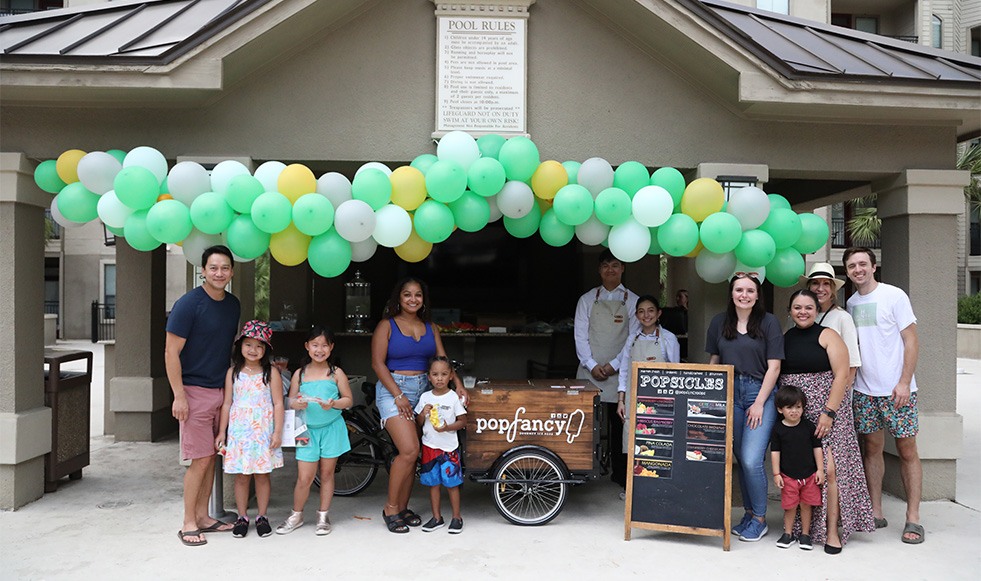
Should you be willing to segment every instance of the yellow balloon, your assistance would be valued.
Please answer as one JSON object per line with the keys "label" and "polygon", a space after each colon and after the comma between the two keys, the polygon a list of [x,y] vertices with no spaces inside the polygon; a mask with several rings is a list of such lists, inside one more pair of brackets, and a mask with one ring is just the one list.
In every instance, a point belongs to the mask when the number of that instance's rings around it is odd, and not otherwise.
{"label": "yellow balloon", "polygon": [[568,184],[568,174],[565,168],[560,162],[553,160],[548,160],[541,163],[532,176],[531,181],[532,190],[537,197],[543,200],[552,200],[560,189]]}
{"label": "yellow balloon", "polygon": [[696,247],[689,253],[684,256],[688,257],[693,258],[697,257],[704,247],[701,241],[698,241]]}
{"label": "yellow balloon", "polygon": [[316,192],[317,181],[312,171],[302,164],[291,164],[282,170],[278,178],[277,185],[278,190],[289,199],[291,203],[295,203],[298,198],[306,194]]}
{"label": "yellow balloon", "polygon": [[424,174],[416,168],[409,166],[401,166],[394,170],[390,176],[392,187],[391,203],[397,205],[408,211],[412,211],[419,207],[426,199],[427,193]]}
{"label": "yellow balloon", "polygon": [[61,179],[67,184],[78,182],[77,168],[80,160],[88,153],[77,149],[72,149],[64,152],[59,156],[56,162],[56,172]]}
{"label": "yellow balloon", "polygon": [[291,223],[286,229],[271,236],[269,245],[269,249],[272,256],[277,262],[286,266],[295,266],[300,264],[306,260],[311,237],[302,233]]}
{"label": "yellow balloon", "polygon": [[725,197],[723,188],[716,180],[709,178],[699,178],[692,181],[685,189],[681,203],[681,211],[697,222],[701,222],[710,215],[721,210],[723,206]]}
{"label": "yellow balloon", "polygon": [[412,263],[416,263],[425,259],[431,252],[433,244],[422,239],[413,228],[407,241],[399,246],[395,247],[395,252],[402,260]]}
{"label": "yellow balloon", "polygon": [[552,207],[554,203],[554,197],[547,199],[539,199],[538,203],[540,211],[544,216],[544,213]]}

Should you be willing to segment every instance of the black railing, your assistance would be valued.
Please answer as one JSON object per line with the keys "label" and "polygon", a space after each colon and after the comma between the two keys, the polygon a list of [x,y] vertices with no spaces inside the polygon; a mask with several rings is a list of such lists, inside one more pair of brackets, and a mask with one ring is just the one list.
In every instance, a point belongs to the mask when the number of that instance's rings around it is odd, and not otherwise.
{"label": "black railing", "polygon": [[115,305],[109,304],[103,304],[93,300],[91,307],[91,340],[93,343],[106,340],[115,340]]}
{"label": "black railing", "polygon": [[832,248],[847,248],[846,240],[845,220],[842,218],[832,218],[831,223],[831,238]]}
{"label": "black railing", "polygon": [[882,35],[898,40],[915,44],[918,44],[918,36],[900,35]]}
{"label": "black railing", "polygon": [[970,223],[970,255],[974,256],[981,255],[981,224],[977,223]]}

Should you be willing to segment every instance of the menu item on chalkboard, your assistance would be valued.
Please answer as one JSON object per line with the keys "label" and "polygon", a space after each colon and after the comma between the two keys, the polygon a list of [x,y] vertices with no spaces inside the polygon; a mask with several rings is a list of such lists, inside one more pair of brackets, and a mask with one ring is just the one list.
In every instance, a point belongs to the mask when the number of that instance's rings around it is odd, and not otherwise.
{"label": "menu item on chalkboard", "polygon": [[672,470],[672,462],[668,460],[658,460],[636,459],[634,467],[634,475],[642,477],[670,479]]}
{"label": "menu item on chalkboard", "polygon": [[726,454],[725,447],[721,445],[714,445],[702,443],[687,443],[686,460],[702,462],[717,462],[721,463],[725,462]]}
{"label": "menu item on chalkboard", "polygon": [[724,419],[726,416],[726,401],[696,400],[688,400],[688,409],[687,416],[690,418],[711,418]]}
{"label": "menu item on chalkboard", "polygon": [[638,416],[635,431],[636,435],[641,436],[655,436],[668,437],[673,436],[674,432],[673,426],[675,421],[669,419],[648,417],[646,418]]}
{"label": "menu item on chalkboard", "polygon": [[671,459],[673,454],[673,442],[669,440],[658,440],[654,439],[637,437],[635,441],[634,451],[634,455],[640,457],[654,457],[658,458]]}
{"label": "menu item on chalkboard", "polygon": [[716,424],[703,422],[689,421],[687,424],[687,438],[690,440],[705,440],[721,442],[725,442],[726,434],[726,426],[723,424]]}
{"label": "menu item on chalkboard", "polygon": [[673,417],[674,413],[674,398],[650,397],[638,397],[637,410],[637,415],[653,415]]}

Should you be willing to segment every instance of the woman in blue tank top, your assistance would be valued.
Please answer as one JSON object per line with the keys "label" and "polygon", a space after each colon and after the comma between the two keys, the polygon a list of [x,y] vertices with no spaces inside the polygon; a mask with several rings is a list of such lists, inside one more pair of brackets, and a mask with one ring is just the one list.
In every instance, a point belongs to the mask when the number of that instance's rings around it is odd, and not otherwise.
{"label": "woman in blue tank top", "polygon": [[[383,318],[376,327],[372,337],[372,368],[379,379],[376,385],[376,404],[381,416],[382,425],[388,432],[399,451],[390,468],[387,502],[383,510],[383,518],[389,530],[395,533],[408,533],[410,526],[421,526],[421,517],[407,507],[415,475],[415,466],[420,452],[420,440],[413,410],[421,393],[429,388],[427,373],[429,361],[435,355],[446,356],[439,333],[432,323],[428,289],[423,281],[411,277],[402,280],[395,287],[386,305]],[[458,393],[466,395],[461,383],[454,373]]]}

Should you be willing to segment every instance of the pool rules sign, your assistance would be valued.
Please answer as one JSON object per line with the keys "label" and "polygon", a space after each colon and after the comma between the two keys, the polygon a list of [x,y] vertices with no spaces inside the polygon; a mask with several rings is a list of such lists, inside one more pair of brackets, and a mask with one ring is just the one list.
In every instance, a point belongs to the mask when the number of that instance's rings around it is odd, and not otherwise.
{"label": "pool rules sign", "polygon": [[629,541],[632,528],[723,537],[723,550],[729,550],[731,505],[733,373],[730,365],[632,363],[631,390],[627,406],[628,460],[627,497],[625,509],[625,539]]}

